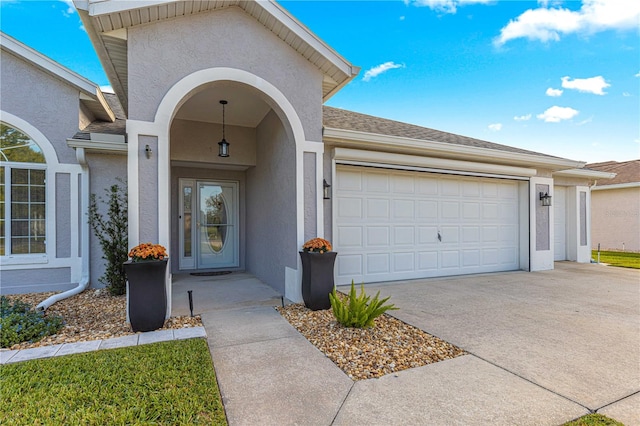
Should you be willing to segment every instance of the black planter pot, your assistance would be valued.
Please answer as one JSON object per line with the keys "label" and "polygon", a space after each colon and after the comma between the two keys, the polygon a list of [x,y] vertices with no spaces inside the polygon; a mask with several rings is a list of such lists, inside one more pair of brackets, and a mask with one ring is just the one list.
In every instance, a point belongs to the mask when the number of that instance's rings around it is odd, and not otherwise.
{"label": "black planter pot", "polygon": [[161,328],[164,324],[167,305],[165,280],[168,260],[141,261],[135,262],[129,261],[124,263],[124,270],[128,280],[128,308],[130,324],[134,332],[140,332],[152,331]]}
{"label": "black planter pot", "polygon": [[302,295],[306,307],[312,310],[322,310],[331,308],[329,294],[333,291],[334,285],[334,265],[337,254],[337,252],[318,253],[314,252],[305,252],[300,252],[303,272],[302,279]]}

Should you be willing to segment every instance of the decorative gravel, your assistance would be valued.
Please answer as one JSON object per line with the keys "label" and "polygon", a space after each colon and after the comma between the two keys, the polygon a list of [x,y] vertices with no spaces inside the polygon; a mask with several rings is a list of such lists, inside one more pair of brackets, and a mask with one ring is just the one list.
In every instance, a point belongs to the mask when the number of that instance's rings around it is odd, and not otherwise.
{"label": "decorative gravel", "polygon": [[[9,349],[24,349],[57,344],[82,341],[99,340],[135,334],[126,321],[126,296],[112,296],[106,291],[102,289],[89,289],[79,294],[56,303],[46,310],[46,315],[58,315],[63,317],[65,325],[58,334],[46,337],[38,342],[34,343],[22,343],[14,346]],[[178,329],[188,327],[203,326],[199,316],[183,316],[181,317],[170,317],[165,323],[163,329]],[[17,299],[30,304],[34,308],[38,304],[54,294],[54,292],[34,293],[6,296],[13,300]]]}
{"label": "decorative gravel", "polygon": [[298,331],[338,366],[353,380],[358,380],[376,378],[384,375],[449,359],[465,354],[463,350],[453,345],[386,314],[375,319],[375,327],[364,329],[343,327],[336,321],[331,310],[312,311],[300,304],[294,304],[276,308]]}

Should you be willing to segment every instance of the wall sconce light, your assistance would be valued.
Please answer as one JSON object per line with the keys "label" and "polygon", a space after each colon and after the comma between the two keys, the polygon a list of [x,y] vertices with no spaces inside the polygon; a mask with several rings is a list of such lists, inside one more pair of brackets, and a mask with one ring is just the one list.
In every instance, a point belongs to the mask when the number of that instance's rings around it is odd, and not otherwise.
{"label": "wall sconce light", "polygon": [[225,136],[225,106],[228,102],[225,100],[220,100],[219,102],[222,106],[223,117],[222,126],[222,141],[218,142],[219,148],[219,157],[229,157],[229,146],[230,144],[226,141]]}
{"label": "wall sconce light", "polygon": [[147,159],[150,159],[152,154],[152,150],[150,146],[147,144],[145,147],[145,154]]}
{"label": "wall sconce light", "polygon": [[327,183],[326,179],[323,179],[323,197],[325,200],[330,199],[330,189],[331,185]]}
{"label": "wall sconce light", "polygon": [[546,193],[540,192],[539,195],[539,199],[541,200],[541,204],[542,206],[546,206],[548,207],[552,205],[551,202],[552,197]]}

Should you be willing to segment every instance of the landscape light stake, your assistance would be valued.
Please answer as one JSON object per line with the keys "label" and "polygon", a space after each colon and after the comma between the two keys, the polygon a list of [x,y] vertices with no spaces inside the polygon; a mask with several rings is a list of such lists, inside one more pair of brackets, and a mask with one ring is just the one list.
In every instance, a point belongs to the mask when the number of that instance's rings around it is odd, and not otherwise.
{"label": "landscape light stake", "polygon": [[192,295],[193,291],[192,290],[188,290],[189,307],[190,311],[190,316],[193,317],[193,299]]}

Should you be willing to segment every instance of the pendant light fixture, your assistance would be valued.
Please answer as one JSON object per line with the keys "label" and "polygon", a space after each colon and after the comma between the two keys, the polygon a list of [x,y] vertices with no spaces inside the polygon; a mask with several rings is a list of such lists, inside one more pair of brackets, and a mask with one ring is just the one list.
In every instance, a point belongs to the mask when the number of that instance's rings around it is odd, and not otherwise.
{"label": "pendant light fixture", "polygon": [[221,100],[219,101],[222,106],[223,117],[222,126],[222,141],[218,142],[219,148],[219,157],[229,157],[229,146],[230,144],[226,141],[225,136],[225,106],[228,102],[225,100]]}

